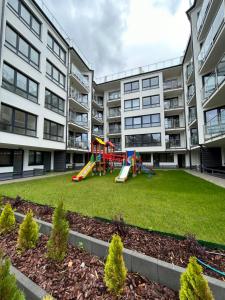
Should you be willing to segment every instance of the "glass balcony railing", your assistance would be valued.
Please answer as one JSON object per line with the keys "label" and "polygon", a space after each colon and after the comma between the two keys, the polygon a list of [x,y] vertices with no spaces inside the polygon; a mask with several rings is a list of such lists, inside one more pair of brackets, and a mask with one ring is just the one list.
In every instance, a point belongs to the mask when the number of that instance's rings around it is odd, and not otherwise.
{"label": "glass balcony railing", "polygon": [[201,10],[198,17],[197,24],[197,33],[199,34],[204,24],[205,19],[209,9],[210,5],[212,1],[213,0],[204,0],[202,6]]}
{"label": "glass balcony railing", "polygon": [[114,117],[121,116],[121,110],[120,109],[116,109],[114,110],[110,110],[109,113],[109,117]]}
{"label": "glass balcony railing", "polygon": [[112,134],[121,133],[121,126],[117,126],[113,127],[109,127],[109,134]]}
{"label": "glass balcony railing", "polygon": [[89,108],[89,105],[87,97],[85,97],[79,93],[71,92],[70,91],[69,97],[73,99],[79,103],[87,108]]}
{"label": "glass balcony railing", "polygon": [[174,99],[176,100],[165,100],[164,103],[164,109],[167,110],[175,109],[184,107],[184,104],[182,100]]}
{"label": "glass balcony railing", "polygon": [[189,103],[195,94],[195,87],[193,83],[192,85],[188,87],[187,96],[187,102]]}
{"label": "glass balcony railing", "polygon": [[164,81],[163,85],[163,89],[166,90],[177,89],[182,87],[181,81],[180,83],[177,79],[172,79],[174,80],[170,80]]}
{"label": "glass balcony railing", "polygon": [[72,64],[71,67],[71,74],[78,79],[79,82],[84,86],[85,86],[86,89],[89,90],[89,83],[86,77],[81,74],[79,70],[75,67],[76,66]]}
{"label": "glass balcony railing", "polygon": [[189,113],[188,123],[190,124],[196,120],[197,116],[196,112],[191,112],[193,113]]}
{"label": "glass balcony railing", "polygon": [[101,122],[103,122],[103,115],[93,111],[92,116],[96,119]]}
{"label": "glass balcony railing", "polygon": [[121,96],[120,91],[116,92],[109,93],[108,101],[119,100]]}
{"label": "glass balcony railing", "polygon": [[198,145],[198,135],[196,134],[192,134],[190,138],[190,144],[193,145],[191,146]]}
{"label": "glass balcony railing", "polygon": [[84,119],[81,119],[77,117],[75,113],[71,113],[70,111],[69,117],[69,121],[79,126],[87,128],[89,127],[88,124],[88,120]]}
{"label": "glass balcony railing", "polygon": [[218,88],[224,81],[225,79],[225,56],[224,56],[217,66],[215,70],[206,80],[202,89],[202,102],[204,103]]}
{"label": "glass balcony railing", "polygon": [[88,141],[77,141],[75,138],[71,137],[68,140],[68,146],[69,148],[73,148],[85,150],[88,150]]}
{"label": "glass balcony railing", "polygon": [[93,99],[93,102],[97,104],[99,107],[103,108],[103,100],[98,98],[98,97],[95,96]]}
{"label": "glass balcony railing", "polygon": [[184,118],[181,118],[177,119],[179,118],[174,119],[170,118],[172,119],[165,119],[165,128],[168,129],[172,129],[181,128],[185,127]]}
{"label": "glass balcony railing", "polygon": [[205,61],[211,49],[215,42],[215,39],[221,27],[225,20],[225,14],[224,3],[223,1],[212,24],[210,28],[210,30],[205,40],[198,56],[199,69],[201,67]]}
{"label": "glass balcony railing", "polygon": [[225,114],[221,115],[217,115],[204,125],[205,138],[208,139],[225,134]]}
{"label": "glass balcony railing", "polygon": [[121,151],[122,147],[121,148],[121,143],[113,143],[115,147],[115,151]]}
{"label": "glass balcony railing", "polygon": [[104,134],[102,129],[94,128],[92,131],[94,135],[100,136],[104,135]]}
{"label": "glass balcony railing", "polygon": [[179,139],[173,139],[175,140],[166,141],[166,147],[167,149],[174,148],[180,148],[181,146],[181,140]]}

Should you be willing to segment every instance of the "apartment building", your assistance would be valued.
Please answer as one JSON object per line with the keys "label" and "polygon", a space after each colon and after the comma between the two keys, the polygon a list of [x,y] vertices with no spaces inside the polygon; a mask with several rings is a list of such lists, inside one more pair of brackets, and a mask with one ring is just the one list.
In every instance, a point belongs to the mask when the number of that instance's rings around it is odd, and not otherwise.
{"label": "apartment building", "polygon": [[91,140],[97,137],[112,141],[117,152],[133,149],[141,152],[144,163],[158,167],[176,168],[174,167],[217,168],[225,167],[225,29],[225,0],[196,0],[187,13],[191,28],[191,35],[183,57],[137,68],[98,79],[94,79],[94,73],[89,63],[74,43],[67,35],[49,11],[42,0],[2,0],[0,8],[0,179],[4,179],[38,175],[45,171],[56,170],[60,171],[69,168],[79,168],[88,160]]}

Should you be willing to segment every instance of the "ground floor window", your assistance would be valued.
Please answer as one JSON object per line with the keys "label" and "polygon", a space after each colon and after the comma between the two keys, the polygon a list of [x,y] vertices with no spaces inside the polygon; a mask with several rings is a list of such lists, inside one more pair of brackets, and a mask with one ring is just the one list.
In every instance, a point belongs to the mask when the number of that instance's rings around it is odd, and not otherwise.
{"label": "ground floor window", "polygon": [[174,162],[174,154],[172,153],[160,153],[160,162]]}
{"label": "ground floor window", "polygon": [[66,153],[66,164],[70,164],[70,153]]}
{"label": "ground floor window", "polygon": [[43,165],[43,152],[39,151],[31,151],[30,149],[29,154],[29,165]]}
{"label": "ground floor window", "polygon": [[151,162],[151,153],[141,153],[141,157],[143,162]]}
{"label": "ground floor window", "polygon": [[13,150],[9,149],[0,149],[0,167],[6,167],[13,166]]}
{"label": "ground floor window", "polygon": [[73,159],[74,163],[83,163],[83,154],[76,154],[78,153],[74,154]]}

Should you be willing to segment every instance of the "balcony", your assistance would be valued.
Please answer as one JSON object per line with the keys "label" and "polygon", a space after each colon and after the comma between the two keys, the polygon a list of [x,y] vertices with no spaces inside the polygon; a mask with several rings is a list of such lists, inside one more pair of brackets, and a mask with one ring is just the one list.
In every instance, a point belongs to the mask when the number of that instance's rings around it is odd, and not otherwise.
{"label": "balcony", "polygon": [[75,110],[77,109],[83,112],[88,112],[89,110],[89,105],[87,97],[84,97],[82,94],[78,93],[72,92],[69,94],[69,98],[72,108],[73,106]]}
{"label": "balcony", "polygon": [[99,113],[94,111],[92,112],[92,116],[93,122],[94,122],[102,124],[103,122],[103,114],[99,114]]}
{"label": "balcony", "polygon": [[183,143],[182,145],[181,139],[173,139],[175,140],[166,141],[166,149],[180,149],[178,148],[182,149],[186,147]]}
{"label": "balcony", "polygon": [[[198,56],[198,59],[199,69],[201,73],[206,73],[215,65],[217,60],[218,60],[218,57],[221,57],[224,46],[225,32],[224,28],[225,18],[225,8],[224,3],[223,1],[212,24]],[[206,66],[206,61],[208,61],[208,66]],[[213,54],[212,52],[212,48],[214,48]]]}
{"label": "balcony", "polygon": [[207,123],[204,126],[205,139],[208,140],[214,138],[216,138],[222,135],[225,135],[225,117],[221,115],[217,115],[213,118]]}
{"label": "balcony", "polygon": [[182,117],[178,117],[180,118],[171,118],[165,119],[165,127],[166,131],[173,130],[183,130],[185,129],[185,125],[184,118]]}
{"label": "balcony", "polygon": [[71,79],[72,79],[74,84],[79,91],[83,93],[88,93],[89,91],[89,84],[88,80],[84,77],[76,67],[72,64],[71,66],[70,73]]}
{"label": "balcony", "polygon": [[103,109],[104,105],[103,107],[103,102],[102,98],[101,100],[96,96],[94,97],[93,98],[93,104],[96,106],[98,107],[96,108]]}
{"label": "balcony", "polygon": [[168,80],[164,81],[163,86],[164,91],[169,90],[173,90],[182,88],[182,86],[181,82],[180,82],[176,79],[172,79],[174,80]]}
{"label": "balcony", "polygon": [[191,146],[195,146],[199,144],[198,138],[198,134],[192,134],[190,138],[190,144]]}
{"label": "balcony", "polygon": [[197,33],[199,36],[201,29],[202,31],[202,28],[204,24],[204,22],[206,18],[206,16],[209,10],[212,0],[204,0],[202,6],[201,10],[198,17],[197,24]]}
{"label": "balcony", "polygon": [[219,106],[224,104],[225,103],[221,100],[225,98],[225,83],[224,85],[225,79],[225,56],[224,56],[217,66],[215,70],[207,79],[202,89],[202,103],[204,108],[207,107]]}
{"label": "balcony", "polygon": [[76,128],[80,129],[84,131],[87,131],[89,128],[89,124],[87,120],[83,120],[79,118],[76,117],[76,113],[70,112],[69,115],[69,123],[73,126],[78,127]]}
{"label": "balcony", "polygon": [[75,138],[71,137],[68,140],[68,148],[71,148],[83,150],[88,150],[88,141],[77,141]]}
{"label": "balcony", "polygon": [[109,130],[108,135],[116,135],[121,134],[121,126],[116,126],[114,127],[109,127]]}
{"label": "balcony", "polygon": [[116,109],[112,110],[113,109],[109,110],[108,120],[109,118],[110,120],[113,119],[120,119],[121,115],[121,109]]}
{"label": "balcony", "polygon": [[113,143],[115,147],[115,151],[121,151],[122,149],[121,143]]}
{"label": "balcony", "polygon": [[191,126],[197,121],[197,115],[196,108],[192,109],[194,110],[189,110],[188,125]]}
{"label": "balcony", "polygon": [[99,136],[100,137],[104,136],[104,134],[103,129],[93,128],[92,132],[92,136],[93,135],[97,137]]}
{"label": "balcony", "polygon": [[194,71],[193,73],[194,69],[193,66],[193,62],[191,62],[187,65],[186,74],[186,80],[187,84],[192,81],[193,81],[193,79],[194,75],[193,77]]}
{"label": "balcony", "polygon": [[174,112],[177,112],[178,113],[183,111],[184,109],[184,103],[181,97],[180,99],[176,98],[174,98],[176,99],[167,99],[169,100],[165,99],[164,102],[164,106],[165,114],[167,115],[174,114]]}
{"label": "balcony", "polygon": [[188,87],[187,96],[187,103],[188,105],[192,105],[196,102],[194,101],[195,99],[195,85],[193,84]]}
{"label": "balcony", "polygon": [[117,105],[121,103],[121,96],[120,91],[116,92],[110,94],[112,95],[109,94],[107,102],[108,106],[112,106]]}

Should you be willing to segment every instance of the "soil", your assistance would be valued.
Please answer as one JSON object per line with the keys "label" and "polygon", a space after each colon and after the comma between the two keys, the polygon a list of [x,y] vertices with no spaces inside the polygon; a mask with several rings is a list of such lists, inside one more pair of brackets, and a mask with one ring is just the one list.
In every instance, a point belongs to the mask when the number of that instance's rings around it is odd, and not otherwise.
{"label": "soil", "polygon": [[116,298],[108,292],[103,280],[104,270],[104,263],[97,257],[89,254],[81,249],[76,248],[70,245],[68,247],[67,255],[62,262],[57,262],[47,259],[46,254],[47,249],[46,245],[48,237],[41,234],[36,248],[23,252],[22,254],[17,251],[16,246],[18,226],[15,230],[4,236],[0,236],[0,247],[5,254],[10,257],[12,264],[28,277],[56,299],[63,300],[82,300],[86,299],[95,300],[114,300],[118,299],[123,300],[127,299],[132,300],[167,300],[178,299],[178,293],[168,288],[157,283],[151,282],[136,273],[128,273],[124,290],[120,297]]}
{"label": "soil", "polygon": [[[225,273],[225,250],[217,249],[212,249],[206,248],[200,245],[193,236],[189,235],[184,239],[179,239],[166,235],[126,225],[122,219],[112,222],[103,221],[98,219],[89,217],[73,212],[67,212],[67,218],[70,224],[70,228],[75,231],[103,240],[109,242],[114,233],[118,233],[121,237],[125,248],[137,251],[144,254],[182,267],[186,267],[190,256],[195,256],[211,266]],[[19,196],[15,199],[4,197],[3,202],[10,202],[13,208],[24,214],[30,209],[32,210],[36,218],[38,218],[48,222],[52,222],[52,218],[53,208],[46,205],[42,205],[23,200]],[[225,281],[225,276],[222,276],[215,272],[205,268],[203,268],[205,274],[216,278]]]}

